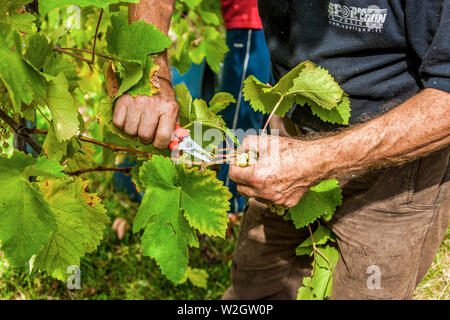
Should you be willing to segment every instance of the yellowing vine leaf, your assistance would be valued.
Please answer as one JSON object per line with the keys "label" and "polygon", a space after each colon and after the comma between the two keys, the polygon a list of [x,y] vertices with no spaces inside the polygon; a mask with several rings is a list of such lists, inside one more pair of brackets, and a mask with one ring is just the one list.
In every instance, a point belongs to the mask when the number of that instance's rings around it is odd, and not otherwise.
{"label": "yellowing vine leaf", "polygon": [[103,237],[103,233],[110,220],[103,205],[101,203],[101,199],[94,194],[90,194],[86,192],[89,182],[84,181],[79,178],[73,179],[67,178],[65,179],[50,179],[39,183],[39,187],[44,196],[45,200],[56,213],[56,230],[52,232],[49,241],[34,259],[33,265],[33,269],[45,271],[50,275],[58,279],[64,280],[68,277],[67,268],[73,265],[80,266],[80,257],[95,250]]}

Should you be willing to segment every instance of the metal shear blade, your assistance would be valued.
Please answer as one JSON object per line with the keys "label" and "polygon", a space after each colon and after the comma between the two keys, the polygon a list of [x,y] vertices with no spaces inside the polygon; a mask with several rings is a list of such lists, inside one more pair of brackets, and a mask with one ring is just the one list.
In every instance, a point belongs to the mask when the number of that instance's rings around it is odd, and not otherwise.
{"label": "metal shear blade", "polygon": [[190,136],[186,136],[180,143],[179,142],[178,149],[188,153],[197,158],[208,163],[212,160],[208,157],[210,156],[206,156],[203,154],[209,155],[209,153],[201,147],[194,141],[192,139]]}

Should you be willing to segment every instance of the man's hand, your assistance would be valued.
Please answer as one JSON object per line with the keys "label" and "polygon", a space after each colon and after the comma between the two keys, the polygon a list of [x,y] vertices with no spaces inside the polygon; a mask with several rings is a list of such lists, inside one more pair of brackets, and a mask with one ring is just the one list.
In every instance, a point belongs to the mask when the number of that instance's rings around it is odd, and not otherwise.
{"label": "man's hand", "polygon": [[358,172],[377,167],[397,165],[409,161],[450,145],[450,94],[440,90],[428,88],[389,112],[364,124],[331,136],[309,141],[302,141],[288,138],[269,136],[248,136],[243,142],[243,151],[251,150],[260,154],[256,165],[243,168],[230,165],[230,178],[238,184],[238,191],[245,195],[288,207],[295,206],[309,188],[322,180],[338,177],[349,173]]}
{"label": "man's hand", "polygon": [[[138,136],[143,143],[148,144],[153,142],[154,146],[159,149],[163,149],[167,148],[170,142],[173,131],[178,120],[178,105],[175,98],[175,94],[169,80],[171,78],[167,52],[167,50],[154,59],[155,64],[159,66],[158,74],[160,77],[160,92],[152,97],[144,96],[138,96],[135,98],[127,94],[120,97],[116,103],[113,118],[113,123],[120,129],[132,136]],[[168,34],[171,19],[176,0],[140,0],[139,3],[129,5],[129,18],[130,22],[138,21],[142,20],[153,24],[161,31],[165,34]],[[110,92],[110,97],[115,95]]]}
{"label": "man's hand", "polygon": [[231,179],[237,183],[237,188],[238,192],[246,196],[255,198],[263,202],[268,202],[289,207],[295,206],[309,189],[312,186],[321,180],[323,176],[322,170],[317,152],[319,150],[317,145],[311,141],[302,141],[290,138],[281,137],[275,136],[266,135],[262,136],[246,136],[238,152],[254,151],[260,155],[256,164],[249,167],[241,167],[231,164],[229,174]]}
{"label": "man's hand", "polygon": [[170,142],[173,131],[178,120],[178,105],[176,101],[174,92],[169,82],[161,78],[161,91],[157,94],[151,97],[145,96],[138,96],[135,98],[127,94],[120,97],[116,103],[113,118],[113,122],[115,126],[130,135],[139,137],[142,143],[146,144],[153,143],[156,148],[161,149],[167,148]]}

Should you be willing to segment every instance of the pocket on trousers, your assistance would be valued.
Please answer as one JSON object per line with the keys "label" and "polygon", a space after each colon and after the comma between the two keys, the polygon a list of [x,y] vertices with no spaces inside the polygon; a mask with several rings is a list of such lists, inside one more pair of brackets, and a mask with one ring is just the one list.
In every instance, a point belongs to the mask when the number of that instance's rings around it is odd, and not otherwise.
{"label": "pocket on trousers", "polygon": [[417,160],[412,164],[410,180],[408,191],[407,205],[413,209],[431,209],[437,206],[447,172],[449,167],[449,148],[445,148]]}

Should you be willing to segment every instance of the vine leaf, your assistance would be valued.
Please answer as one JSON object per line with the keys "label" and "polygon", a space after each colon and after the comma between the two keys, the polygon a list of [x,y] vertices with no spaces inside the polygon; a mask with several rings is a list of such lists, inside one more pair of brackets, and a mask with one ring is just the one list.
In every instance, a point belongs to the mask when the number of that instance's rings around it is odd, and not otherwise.
{"label": "vine leaf", "polygon": [[69,91],[68,82],[63,72],[62,72],[47,84],[47,96],[48,106],[52,115],[56,135],[59,141],[68,140],[77,134],[80,123],[78,116],[78,112],[73,98]]}
{"label": "vine leaf", "polygon": [[61,160],[66,153],[67,153],[68,141],[63,141],[61,142],[57,139],[55,131],[53,122],[49,125],[49,129],[44,141],[43,145],[43,149],[46,156],[53,159],[57,161],[61,161]]}
{"label": "vine leaf", "polygon": [[214,172],[210,170],[206,170],[202,173],[196,168],[186,168],[181,165],[177,167],[178,171],[178,177],[181,188],[181,198],[180,206],[191,227],[197,229],[200,233],[223,238],[226,232],[228,220],[227,212],[229,211],[229,200],[231,195],[227,188],[223,186],[223,182],[219,181],[216,177]]}
{"label": "vine leaf", "polygon": [[146,191],[141,205],[138,211],[133,227],[134,233],[145,229],[142,239],[143,253],[154,258],[167,278],[175,283],[181,282],[187,269],[188,255],[188,246],[198,246],[198,241],[193,230],[210,235],[224,237],[227,225],[227,213],[229,209],[228,200],[232,197],[219,180],[215,179],[212,172],[208,170],[202,173],[196,168],[186,169],[183,164],[174,165],[170,159],[155,155],[152,160],[144,163],[140,170],[140,180]]}
{"label": "vine leaf", "polygon": [[66,272],[68,267],[72,265],[80,266],[80,257],[95,250],[103,237],[103,233],[110,220],[103,205],[101,203],[101,199],[94,194],[90,194],[86,192],[89,182],[78,178],[74,179],[70,178],[64,179],[50,179],[39,183],[40,190],[43,194],[45,199],[56,213],[56,229],[51,235],[48,244],[46,244],[35,258],[33,262],[33,270],[45,271],[50,275],[60,280],[65,280],[68,275]]}
{"label": "vine leaf", "polygon": [[45,94],[45,78],[24,60],[20,51],[13,49],[23,46],[17,34],[12,32],[10,26],[0,21],[0,78],[3,82],[8,90],[9,95],[14,108],[17,112],[21,112],[20,108],[22,104],[31,104],[35,96],[43,97]]}
{"label": "vine leaf", "polygon": [[194,286],[199,287],[205,289],[207,288],[207,281],[209,277],[209,275],[206,270],[202,269],[188,267],[186,271],[185,275],[182,281],[179,282],[179,284],[185,283],[188,279]]}
{"label": "vine leaf", "polygon": [[[344,125],[348,125],[350,116],[351,114],[350,101],[347,95],[344,94],[341,100],[338,104],[337,107],[329,110],[321,107],[312,101],[305,101],[311,108],[313,114],[317,116],[323,121]],[[296,102],[300,105],[304,105],[304,103],[299,103],[298,98]]]}
{"label": "vine leaf", "polygon": [[[181,125],[193,124],[196,125],[202,124],[202,129],[207,128],[214,128],[220,131],[225,136],[227,136],[237,143],[238,141],[234,134],[227,127],[225,122],[220,115],[217,115],[212,108],[209,108],[205,101],[201,99],[195,99],[194,102],[187,88],[184,84],[180,84],[175,87],[175,91],[180,110],[180,119]],[[217,109],[221,108],[224,109],[232,101],[230,96],[226,95],[216,95],[211,101],[215,103]],[[192,139],[206,148],[217,147],[220,141],[214,141],[210,144],[201,134],[200,139],[194,134],[198,131],[194,129],[191,135]]]}
{"label": "vine leaf", "polygon": [[145,66],[144,64],[143,74],[140,80],[127,91],[127,93],[134,97],[138,95],[144,95],[151,96],[159,92],[159,87],[151,82],[155,74],[159,70],[159,66],[154,64],[154,59],[149,56],[146,61]]}
{"label": "vine leaf", "polygon": [[324,215],[332,215],[338,206],[342,204],[342,197],[341,190],[336,179],[323,181],[310,189],[296,206],[290,209],[292,219],[297,229],[304,227]]}
{"label": "vine leaf", "polygon": [[143,21],[139,21],[129,24],[125,17],[116,14],[111,16],[111,26],[108,27],[106,37],[109,52],[110,52],[120,60],[139,63],[143,65],[146,60],[148,55],[162,52],[170,46],[172,42],[167,36],[153,25]]}
{"label": "vine leaf", "polygon": [[36,160],[30,155],[26,155],[20,152],[15,152],[10,159],[0,157],[0,190],[9,190],[9,192],[4,192],[0,193],[0,239],[2,243],[2,250],[11,265],[16,266],[22,266],[48,242],[51,232],[56,229],[56,224],[55,213],[30,181],[30,175],[25,173],[26,169],[36,164]]}
{"label": "vine leaf", "polygon": [[192,103],[193,99],[188,89],[185,84],[177,84],[174,89],[177,99],[179,106],[180,118],[181,124],[185,125],[190,122],[191,117]]}
{"label": "vine leaf", "polygon": [[19,31],[19,30],[25,33],[30,34],[36,32],[37,29],[34,23],[36,19],[32,14],[28,13],[19,13],[12,11],[9,16],[2,16],[0,19],[2,18],[6,20],[12,27],[14,30]]}
{"label": "vine leaf", "polygon": [[224,42],[220,33],[215,28],[211,26],[207,26],[205,29],[204,38],[197,46],[193,48],[189,51],[189,55],[192,60],[196,64],[200,64],[205,58],[208,64],[215,73],[218,73],[220,70],[220,64],[223,59],[223,57],[229,50],[227,46]]}
{"label": "vine leaf", "polygon": [[157,67],[153,63],[153,59],[147,56],[158,53],[163,51],[171,45],[171,40],[153,25],[142,21],[134,22],[129,25],[126,18],[116,14],[111,16],[111,26],[107,28],[106,38],[109,52],[116,57],[123,69],[121,73],[121,83],[119,89],[114,98],[116,99],[131,89],[130,93],[134,96],[140,94],[151,95],[156,92],[149,79],[157,71]]}
{"label": "vine leaf", "polygon": [[331,290],[332,282],[332,274],[333,274],[331,270],[322,268],[316,268],[315,272],[311,279],[311,283],[312,291],[314,295],[317,299],[322,300],[326,297],[327,287],[331,288],[328,290]]}
{"label": "vine leaf", "polygon": [[78,82],[80,79],[76,70],[76,64],[74,64],[72,60],[64,55],[52,53],[48,56],[44,63],[43,68],[43,72],[48,75],[56,77],[61,71],[66,76],[68,83],[68,88],[70,92],[73,92],[76,87],[78,86]]}
{"label": "vine leaf", "polygon": [[299,70],[298,76],[293,79],[293,86],[286,92],[290,95],[300,95],[313,101],[320,106],[328,110],[335,108],[341,99],[344,92],[334,80],[334,78],[326,70],[321,67],[317,67],[311,62],[307,61],[304,65],[304,67]]}
{"label": "vine leaf", "polygon": [[262,83],[253,76],[249,76],[244,82],[243,94],[246,101],[250,101],[252,107],[255,111],[259,111],[270,115],[279,101],[279,105],[274,114],[284,116],[292,107],[294,102],[302,106],[306,104],[310,106],[313,112],[323,120],[333,123],[348,124],[348,120],[350,116],[350,100],[326,69],[315,66],[311,61],[305,61],[297,66],[280,79],[278,83],[273,87]]}
{"label": "vine leaf", "polygon": [[[253,109],[258,112],[262,112],[265,114],[270,114],[279,100],[283,96],[278,93],[270,91],[272,88],[268,85],[264,84],[257,79],[253,76],[249,76],[244,82],[243,95],[245,101],[249,101]],[[288,96],[282,100],[276,112],[277,115],[284,116],[292,107],[294,102],[294,98]]]}
{"label": "vine leaf", "polygon": [[[95,6],[101,8],[105,8],[111,4],[115,4],[121,2],[136,3],[140,0],[50,0],[52,1],[46,0],[40,0],[39,3],[39,11],[42,17],[44,17],[50,11],[56,8],[60,8],[66,5],[76,5],[81,7],[88,6]],[[28,3],[30,1],[24,1]]]}
{"label": "vine leaf", "polygon": [[232,94],[225,92],[220,92],[214,95],[214,96],[209,103],[210,108],[211,112],[215,113],[216,114],[220,112],[230,105],[232,103],[236,103],[236,99],[234,98]]}
{"label": "vine leaf", "polygon": [[[334,241],[331,230],[327,226],[321,225],[314,231],[313,236],[315,243],[316,246],[325,245],[329,240]],[[313,238],[309,237],[296,248],[296,255],[310,255],[313,251],[313,246],[312,239]]]}

